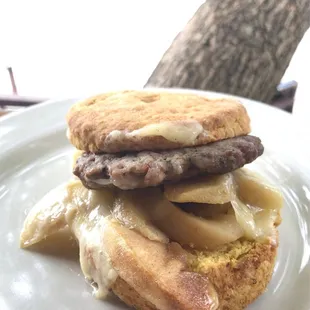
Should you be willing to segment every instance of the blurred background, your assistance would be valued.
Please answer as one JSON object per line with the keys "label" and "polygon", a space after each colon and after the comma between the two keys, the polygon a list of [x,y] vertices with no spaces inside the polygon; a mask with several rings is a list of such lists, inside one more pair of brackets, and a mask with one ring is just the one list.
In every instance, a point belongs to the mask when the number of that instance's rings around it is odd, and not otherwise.
{"label": "blurred background", "polygon": [[[73,1],[69,0],[35,1],[4,0],[0,2],[0,30],[1,38],[0,61],[0,96],[13,95],[12,79],[7,68],[11,67],[13,71],[17,94],[21,96],[42,98],[77,97],[117,88],[139,88],[143,87],[161,59],[164,53],[197,10],[206,1],[198,0],[181,1],[177,0],[153,0]],[[309,106],[308,99],[310,59],[310,32],[306,31],[281,79],[283,89],[288,88],[293,91],[289,93],[290,99],[295,98],[295,106],[302,107]],[[284,109],[291,110],[292,106],[285,105]],[[288,27],[285,22],[281,27]],[[272,4],[277,2],[265,0]],[[293,2],[286,0],[287,5]],[[275,88],[275,96],[273,100],[277,100]],[[242,0],[240,6],[246,1]]]}

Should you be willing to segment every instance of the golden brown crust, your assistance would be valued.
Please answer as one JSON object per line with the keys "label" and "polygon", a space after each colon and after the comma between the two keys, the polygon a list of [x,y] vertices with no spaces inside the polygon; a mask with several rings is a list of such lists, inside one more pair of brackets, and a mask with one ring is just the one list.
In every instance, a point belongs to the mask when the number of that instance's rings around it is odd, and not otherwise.
{"label": "golden brown crust", "polygon": [[133,307],[136,309],[149,310],[157,310],[157,309],[153,304],[149,302],[145,299],[125,281],[122,278],[118,277],[114,284],[113,283],[112,289],[115,295],[116,295],[124,302],[128,305],[128,306]]}
{"label": "golden brown crust", "polygon": [[[67,116],[67,120],[69,128],[69,138],[74,146],[85,151],[98,152],[116,152],[126,150],[167,149],[204,144],[218,140],[250,133],[250,121],[244,106],[237,101],[230,99],[213,99],[191,94],[182,94],[161,92],[139,91],[124,91],[99,95],[77,103],[70,110]],[[114,130],[130,132],[151,124],[156,124],[164,122],[181,122],[183,121],[195,121],[202,125],[206,132],[199,134],[194,143],[182,144],[170,141],[160,136],[119,136],[115,139],[108,135]]]}
{"label": "golden brown crust", "polygon": [[[190,272],[196,272],[210,281],[218,294],[219,306],[217,309],[224,310],[241,310],[251,303],[260,295],[265,291],[266,287],[269,282],[272,275],[276,256],[277,246],[267,243],[262,243],[247,241],[237,241],[228,245],[222,247],[216,251],[195,252],[191,255],[189,268]],[[142,296],[131,286],[123,279],[119,277],[112,287],[114,293],[129,305],[141,310],[159,309],[151,302]],[[199,290],[193,289],[189,294],[193,300],[198,299]],[[167,303],[175,304],[175,297],[172,293]],[[136,274],[136,277],[142,276],[145,283],[152,280],[144,275]],[[178,305],[173,309],[185,309],[183,304],[182,308]],[[130,262],[128,262],[125,268],[131,268]]]}
{"label": "golden brown crust", "polygon": [[[196,256],[192,266],[195,271],[207,274],[210,280],[214,285],[219,297],[219,309],[224,310],[239,310],[243,309],[252,302],[265,291],[266,287],[270,280],[273,272],[277,247],[271,244],[266,244],[246,241],[242,242],[237,241],[221,251],[210,253],[200,253]],[[207,256],[211,254],[211,258]]]}

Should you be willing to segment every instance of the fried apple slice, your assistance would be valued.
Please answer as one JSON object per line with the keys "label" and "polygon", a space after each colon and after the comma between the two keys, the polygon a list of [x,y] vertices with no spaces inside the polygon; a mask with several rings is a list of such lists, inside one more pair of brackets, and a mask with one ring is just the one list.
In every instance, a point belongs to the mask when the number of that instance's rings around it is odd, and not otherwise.
{"label": "fried apple slice", "polygon": [[234,214],[234,211],[232,207],[230,201],[229,203],[221,204],[213,204],[195,203],[191,203],[183,204],[179,207],[183,210],[196,216],[198,216],[204,218],[215,218],[220,215],[233,214]]}
{"label": "fried apple slice", "polygon": [[152,224],[149,214],[147,212],[147,206],[141,205],[143,204],[141,200],[135,198],[134,196],[141,197],[141,193],[144,198],[143,193],[139,190],[135,191],[123,191],[119,190],[118,193],[118,198],[115,200],[112,214],[115,219],[128,228],[136,231],[140,233],[144,236],[151,240],[168,243],[169,239],[165,234]]}
{"label": "fried apple slice", "polygon": [[20,246],[23,248],[27,247],[39,242],[43,239],[53,234],[66,227],[67,223],[65,215],[67,211],[67,205],[64,203],[67,198],[66,185],[61,185],[51,191],[40,200],[30,211],[24,223],[20,237]]}
{"label": "fried apple slice", "polygon": [[151,222],[173,241],[176,241],[182,245],[187,245],[202,249],[207,248],[212,249],[217,247],[220,245],[234,241],[238,239],[243,235],[243,231],[237,222],[235,217],[233,214],[221,215],[208,220],[188,213],[183,211],[168,200],[158,188],[148,188],[141,191],[135,191],[133,198],[133,204],[144,211],[148,215]]}
{"label": "fried apple slice", "polygon": [[164,189],[164,193],[167,199],[174,202],[184,203],[189,202],[201,203],[216,204],[223,204],[229,202],[231,199],[231,194],[233,182],[232,174],[228,173],[228,174],[213,176],[204,176],[197,178],[189,180],[182,181],[178,183],[169,184],[165,185]]}
{"label": "fried apple slice", "polygon": [[109,189],[105,189],[98,191],[87,190],[78,179],[69,182],[54,189],[45,195],[30,211],[24,223],[20,238],[20,247],[27,247],[39,242],[49,236],[66,227],[66,225],[70,224],[78,211],[83,210],[88,211],[100,206],[103,206],[106,211],[106,214],[109,214],[113,204],[114,198],[113,192]]}
{"label": "fried apple slice", "polygon": [[281,192],[276,188],[267,183],[257,174],[246,169],[239,169],[232,173],[237,185],[237,194],[241,200],[250,205],[256,207],[263,209],[281,209],[283,205],[283,198]]}
{"label": "fried apple slice", "polygon": [[139,295],[150,302],[158,309],[167,310],[174,309],[178,309],[182,310],[189,309],[214,310],[218,308],[218,296],[212,284],[207,277],[201,274],[190,271],[188,265],[188,253],[181,248],[177,243],[164,244],[159,242],[151,241],[134,231],[115,223],[110,223],[105,229],[103,236],[103,244],[111,261],[113,267],[121,278],[125,280]]}

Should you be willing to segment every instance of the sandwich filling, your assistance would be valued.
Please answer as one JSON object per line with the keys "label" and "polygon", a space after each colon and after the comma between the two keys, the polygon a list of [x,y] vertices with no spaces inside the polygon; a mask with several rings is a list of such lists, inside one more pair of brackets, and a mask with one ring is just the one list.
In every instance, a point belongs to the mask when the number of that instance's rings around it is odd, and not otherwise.
{"label": "sandwich filling", "polygon": [[[21,237],[21,247],[27,247],[68,226],[79,242],[81,267],[86,278],[93,284],[96,297],[104,298],[119,275],[143,296],[162,309],[171,309],[171,304],[166,304],[162,291],[155,287],[142,285],[125,267],[116,263],[114,258],[121,249],[128,260],[135,260],[140,273],[146,272],[152,276],[155,284],[165,279],[164,286],[171,282],[171,288],[175,285],[180,288],[185,276],[189,278],[186,283],[195,277],[204,284],[198,292],[202,300],[206,301],[205,307],[198,306],[202,309],[216,309],[218,304],[216,293],[211,283],[201,275],[193,273],[187,263],[190,258],[192,250],[215,250],[220,246],[244,239],[266,242],[276,245],[276,225],[280,223],[279,212],[282,205],[282,196],[275,188],[267,184],[255,174],[244,169],[218,176],[206,176],[173,184],[168,184],[161,188],[157,187],[124,191],[114,187],[94,191],[86,189],[79,180],[72,181],[51,192],[31,210],[25,222]],[[145,266],[141,265],[141,261],[154,259],[145,254],[148,247],[150,252],[155,251],[159,253],[155,263],[144,270]],[[164,263],[167,276],[159,275],[159,269]],[[184,288],[184,293],[177,298],[179,303],[185,302],[182,298],[188,288]],[[175,251],[179,254],[169,257]],[[121,247],[116,249],[117,244]]]}

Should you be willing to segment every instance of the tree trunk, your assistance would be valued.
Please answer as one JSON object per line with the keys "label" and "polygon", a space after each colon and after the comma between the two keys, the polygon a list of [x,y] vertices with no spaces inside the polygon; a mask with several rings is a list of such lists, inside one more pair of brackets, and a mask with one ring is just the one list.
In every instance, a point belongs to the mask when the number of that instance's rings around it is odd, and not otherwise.
{"label": "tree trunk", "polygon": [[147,82],[146,87],[176,87],[209,90],[237,95],[269,103],[284,73],[297,46],[310,24],[310,0],[207,0],[198,10],[180,34],[176,37]]}

